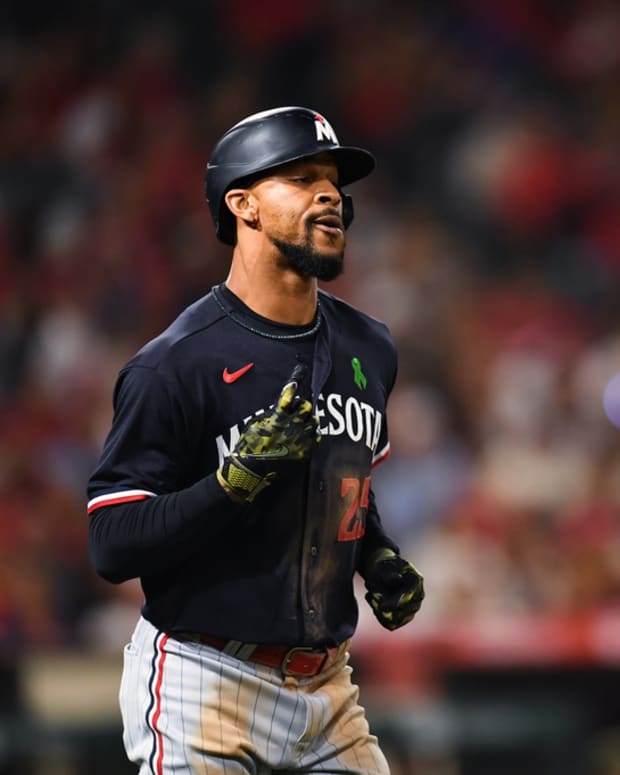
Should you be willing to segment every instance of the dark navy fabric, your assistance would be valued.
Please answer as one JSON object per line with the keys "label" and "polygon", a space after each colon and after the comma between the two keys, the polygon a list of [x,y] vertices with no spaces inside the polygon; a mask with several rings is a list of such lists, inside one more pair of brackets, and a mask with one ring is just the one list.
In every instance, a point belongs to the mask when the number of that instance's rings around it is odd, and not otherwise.
{"label": "dark navy fabric", "polygon": [[[274,324],[253,314],[223,286],[218,286],[182,313],[168,329],[141,349],[120,372],[114,392],[114,420],[100,459],[88,485],[91,557],[98,572],[114,582],[140,576],[145,595],[143,615],[161,630],[202,632],[240,641],[322,645],[336,645],[351,636],[358,621],[352,579],[370,553],[380,546],[396,547],[384,533],[370,485],[371,468],[389,453],[385,408],[396,377],[397,360],[393,341],[385,325],[329,294],[319,291],[321,325],[298,328]],[[297,362],[307,362],[311,378],[301,388],[316,404],[321,437],[309,461],[288,463],[277,479],[250,506],[233,503],[217,483],[215,471],[248,419],[272,406]],[[223,372],[233,373],[253,363],[239,378],[225,382]]]}

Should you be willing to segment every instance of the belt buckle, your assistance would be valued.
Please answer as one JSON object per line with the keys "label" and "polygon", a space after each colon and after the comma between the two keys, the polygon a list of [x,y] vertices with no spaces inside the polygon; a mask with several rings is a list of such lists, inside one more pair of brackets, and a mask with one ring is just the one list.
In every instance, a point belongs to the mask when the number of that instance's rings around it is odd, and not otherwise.
{"label": "belt buckle", "polygon": [[309,672],[290,671],[289,666],[291,661],[297,653],[315,653],[319,650],[311,647],[292,647],[287,652],[283,658],[281,666],[282,673],[287,676],[292,676],[311,677],[319,673],[327,660],[328,654],[326,649],[322,655],[322,659],[317,669]]}

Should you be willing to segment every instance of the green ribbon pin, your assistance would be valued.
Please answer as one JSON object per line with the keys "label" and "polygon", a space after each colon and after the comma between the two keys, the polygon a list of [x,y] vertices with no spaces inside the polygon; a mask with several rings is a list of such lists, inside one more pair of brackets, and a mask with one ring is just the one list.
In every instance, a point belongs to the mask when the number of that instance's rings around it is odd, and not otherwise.
{"label": "green ribbon pin", "polygon": [[356,385],[359,389],[365,389],[367,385],[367,377],[363,374],[360,360],[356,357],[352,357],[351,364],[353,369],[354,375],[354,381]]}

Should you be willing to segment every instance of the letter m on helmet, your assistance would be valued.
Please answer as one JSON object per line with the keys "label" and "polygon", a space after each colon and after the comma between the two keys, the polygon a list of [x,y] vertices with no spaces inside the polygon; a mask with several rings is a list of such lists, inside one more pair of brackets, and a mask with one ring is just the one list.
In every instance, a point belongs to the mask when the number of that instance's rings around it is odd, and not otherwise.
{"label": "letter m on helmet", "polygon": [[318,142],[326,140],[337,145],[338,141],[337,137],[333,129],[329,123],[324,117],[317,113],[314,115],[314,120],[316,132],[316,138]]}

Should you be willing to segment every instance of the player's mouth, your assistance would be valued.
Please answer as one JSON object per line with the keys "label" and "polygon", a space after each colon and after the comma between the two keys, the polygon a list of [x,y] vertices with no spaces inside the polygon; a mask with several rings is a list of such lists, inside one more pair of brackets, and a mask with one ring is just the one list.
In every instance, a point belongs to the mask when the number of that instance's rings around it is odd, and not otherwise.
{"label": "player's mouth", "polygon": [[320,230],[331,236],[339,236],[343,234],[344,229],[341,217],[335,213],[330,213],[318,216],[312,219],[312,222],[315,227]]}

